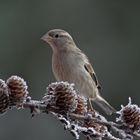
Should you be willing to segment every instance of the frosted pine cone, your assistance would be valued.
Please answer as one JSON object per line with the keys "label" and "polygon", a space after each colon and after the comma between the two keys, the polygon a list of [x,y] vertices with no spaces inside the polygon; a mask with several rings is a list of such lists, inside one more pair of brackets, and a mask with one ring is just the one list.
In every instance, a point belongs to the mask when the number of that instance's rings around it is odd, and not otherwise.
{"label": "frosted pine cone", "polygon": [[17,76],[12,76],[7,80],[6,84],[7,83],[10,93],[9,94],[10,101],[10,105],[21,105],[27,96],[28,94],[26,82],[24,81],[25,80]]}
{"label": "frosted pine cone", "polygon": [[5,80],[4,82],[1,78],[0,81],[0,113],[2,113],[6,112],[9,106],[9,99],[8,88],[5,82]]}
{"label": "frosted pine cone", "polygon": [[94,139],[103,137],[107,134],[108,130],[108,129],[105,125],[101,124],[98,123],[93,121],[94,120],[85,120],[84,125],[85,128],[86,126],[87,130],[86,132],[83,132],[84,135],[88,137],[90,137],[90,139],[96,138]]}
{"label": "frosted pine cone", "polygon": [[87,99],[85,97],[81,96],[78,95],[78,99],[77,97],[78,103],[76,109],[73,113],[80,114],[85,114],[87,111]]}
{"label": "frosted pine cone", "polygon": [[[107,127],[94,121],[95,120],[88,119],[84,121],[84,127],[89,128],[91,128],[95,130],[97,134],[98,133],[104,133],[107,129]],[[101,119],[100,114],[98,114],[98,112],[94,110],[88,110],[88,114],[90,118],[91,117]]]}
{"label": "frosted pine cone", "polygon": [[77,103],[77,95],[73,87],[75,86],[72,84],[67,83],[69,82],[57,82],[55,83],[50,84],[47,88],[47,93],[45,97],[43,99],[47,104],[48,105],[53,106],[58,109],[59,112],[72,112],[76,109],[78,101]]}
{"label": "frosted pine cone", "polygon": [[121,121],[124,125],[131,129],[136,130],[134,129],[139,129],[140,127],[140,109],[137,105],[131,104],[131,100],[129,97],[129,104],[125,106],[122,106],[122,109],[117,113],[121,115],[120,116],[117,120],[117,121]]}
{"label": "frosted pine cone", "polygon": [[103,132],[107,131],[107,127],[101,124],[95,122],[91,120],[87,120],[86,122],[85,120],[84,127],[88,128],[92,128],[93,129],[98,133],[105,133]]}

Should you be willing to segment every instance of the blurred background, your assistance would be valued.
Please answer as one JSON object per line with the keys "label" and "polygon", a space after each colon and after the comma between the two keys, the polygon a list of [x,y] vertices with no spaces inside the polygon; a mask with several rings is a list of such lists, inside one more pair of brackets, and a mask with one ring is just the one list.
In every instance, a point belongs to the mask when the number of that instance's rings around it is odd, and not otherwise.
{"label": "blurred background", "polygon": [[[26,80],[29,87],[30,96],[34,99],[40,100],[46,91],[46,86],[55,80],[52,73],[51,66],[51,58],[52,52],[51,48],[40,40],[40,37],[50,29],[59,28],[66,30],[72,35],[77,45],[86,53],[94,67],[99,80],[103,88],[102,93],[103,97],[106,99],[118,110],[120,109],[120,104],[128,104],[128,97],[132,97],[133,102],[139,105],[140,95],[140,41],[140,1],[116,0],[118,1],[106,0],[88,0],[84,1],[80,0],[62,0],[58,1],[54,0],[42,0],[36,1],[30,0],[0,0],[0,78],[5,80],[12,75],[17,75],[22,77]],[[64,140],[75,140],[68,131],[66,133],[60,123],[51,115],[47,115],[43,114],[38,116],[33,119],[30,118],[29,110],[15,110],[9,111],[3,116],[0,117],[0,140],[32,140],[30,139],[39,140],[55,140],[59,139]]]}

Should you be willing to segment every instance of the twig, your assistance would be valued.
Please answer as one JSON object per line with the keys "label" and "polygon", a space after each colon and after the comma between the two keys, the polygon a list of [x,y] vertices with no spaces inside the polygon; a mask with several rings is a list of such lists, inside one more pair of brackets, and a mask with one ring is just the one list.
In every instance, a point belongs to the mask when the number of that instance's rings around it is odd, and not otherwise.
{"label": "twig", "polygon": [[[95,116],[95,118],[87,114],[83,115],[72,113],[68,113],[67,116],[72,119],[74,120],[78,120],[79,122],[79,120],[83,121],[87,120],[92,121],[94,122],[105,126],[113,132],[118,138],[124,140],[122,139],[132,140],[132,138],[123,128],[121,124],[117,124],[113,122],[108,121],[105,119],[98,119],[101,117],[96,118]],[[28,108],[31,109],[32,113],[38,113],[37,110],[39,110],[44,113],[48,113],[51,112],[55,113],[59,113],[59,110],[55,107],[51,106],[47,106],[43,101],[29,100],[31,101],[24,102],[23,106],[24,108]],[[136,134],[131,134],[133,135],[137,135],[137,137],[140,137],[140,135],[139,135],[135,133]],[[62,121],[65,125],[64,121],[65,123],[65,121],[61,119],[61,123]],[[116,139],[115,137],[114,139]]]}

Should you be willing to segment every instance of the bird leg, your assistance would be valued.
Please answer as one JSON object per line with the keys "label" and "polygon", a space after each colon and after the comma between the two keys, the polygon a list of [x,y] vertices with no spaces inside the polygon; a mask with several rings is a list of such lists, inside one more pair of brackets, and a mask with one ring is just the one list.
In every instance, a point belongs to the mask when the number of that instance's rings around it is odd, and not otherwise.
{"label": "bird leg", "polygon": [[92,99],[88,98],[88,109],[92,111],[94,110],[92,105],[91,100]]}

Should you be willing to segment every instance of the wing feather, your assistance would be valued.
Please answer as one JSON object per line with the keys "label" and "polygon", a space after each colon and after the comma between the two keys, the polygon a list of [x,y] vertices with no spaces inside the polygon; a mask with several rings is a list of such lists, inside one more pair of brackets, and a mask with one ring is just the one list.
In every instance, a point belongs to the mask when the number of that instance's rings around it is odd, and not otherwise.
{"label": "wing feather", "polygon": [[79,59],[83,59],[84,63],[84,67],[87,72],[89,73],[96,85],[98,89],[101,89],[101,87],[98,81],[98,79],[91,64],[90,63],[87,56],[78,48],[75,49],[77,49],[76,54],[81,58]]}
{"label": "wing feather", "polygon": [[98,79],[95,73],[93,68],[90,63],[85,63],[85,65],[84,66],[86,70],[90,75],[93,79],[98,89],[101,89],[101,87],[98,81]]}

